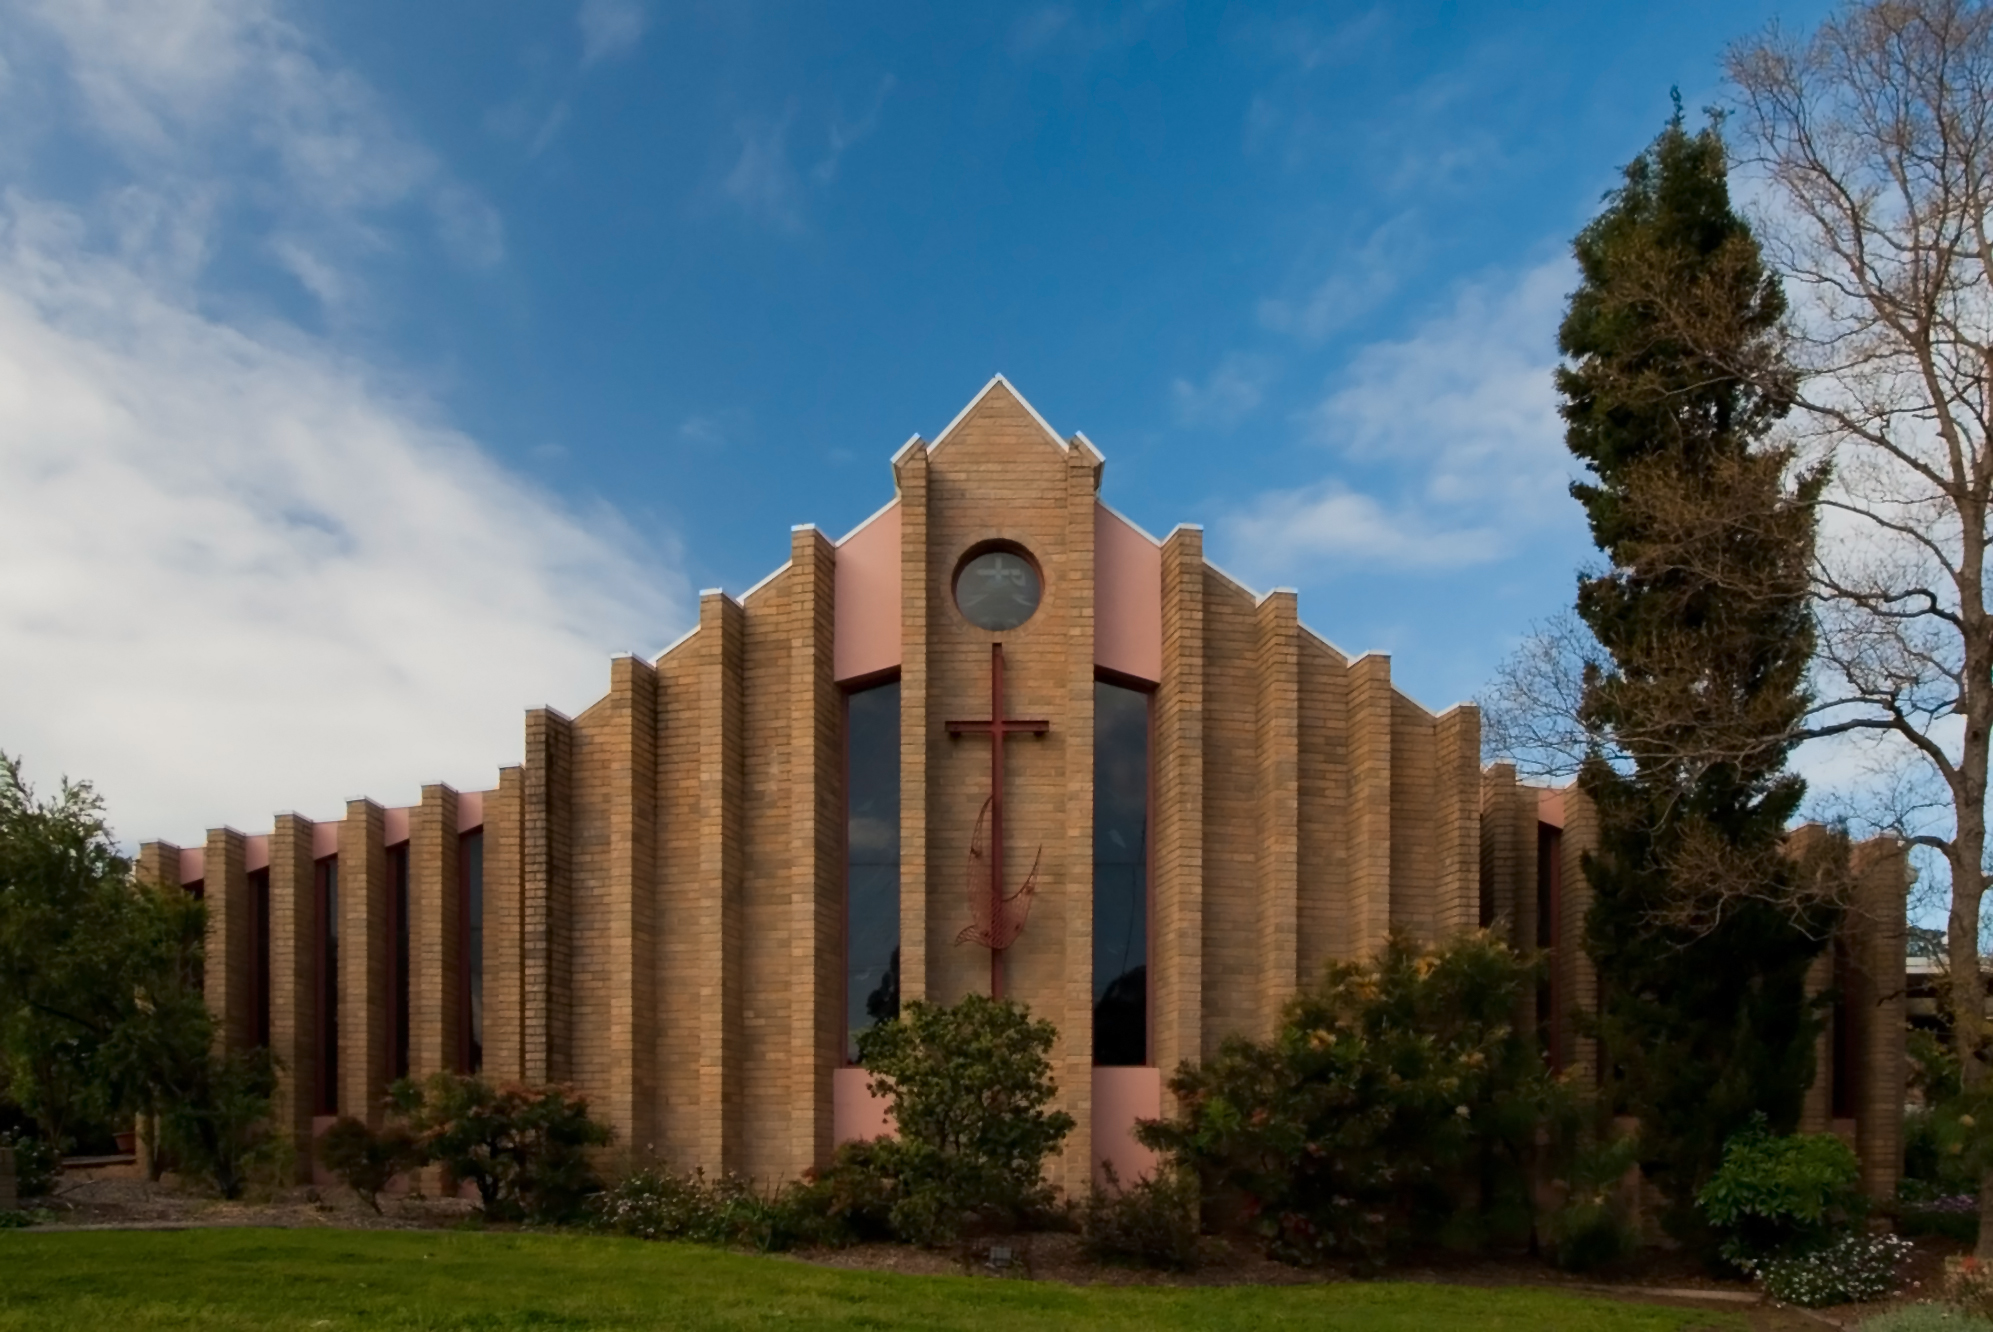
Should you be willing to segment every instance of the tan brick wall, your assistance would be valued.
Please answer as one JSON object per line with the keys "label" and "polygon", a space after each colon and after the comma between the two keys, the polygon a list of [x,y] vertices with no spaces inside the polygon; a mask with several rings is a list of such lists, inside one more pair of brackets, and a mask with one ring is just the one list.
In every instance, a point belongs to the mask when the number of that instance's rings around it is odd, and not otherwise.
{"label": "tan brick wall", "polygon": [[655,972],[657,1102],[652,1113],[654,1144],[657,1155],[677,1170],[707,1163],[700,1158],[702,1120],[700,1094],[702,1022],[708,997],[702,989],[702,957],[707,945],[697,932],[701,914],[701,724],[702,658],[712,636],[703,628],[662,657],[658,664],[658,737],[656,742],[657,870],[658,895],[654,944]]}
{"label": "tan brick wall", "polygon": [[1067,700],[1063,709],[1067,735],[1062,754],[1066,883],[1059,903],[1063,912],[1063,1004],[1050,1011],[1061,1029],[1056,1054],[1061,1106],[1076,1122],[1063,1148],[1064,1188],[1075,1197],[1090,1187],[1095,1167],[1092,1133],[1094,763],[1096,690],[1093,674],[1095,640],[1096,500],[1101,472],[1098,456],[1077,441],[1065,453],[1064,538],[1059,566],[1060,594],[1057,612],[1061,624]]}
{"label": "tan brick wall", "polygon": [[256,1015],[255,905],[250,894],[246,866],[246,838],[231,828],[219,828],[208,831],[203,858],[203,895],[207,913],[203,969],[204,999],[217,1020],[217,1039],[230,1047],[245,1048],[254,1044]]}
{"label": "tan brick wall", "polygon": [[536,709],[527,714],[522,800],[520,939],[521,951],[522,1075],[530,1081],[565,1081],[572,1076],[570,1043],[572,882],[571,795],[573,737],[571,720],[550,709]]}
{"label": "tan brick wall", "polygon": [[1906,996],[1905,989],[1906,937],[1905,904],[1910,878],[1904,846],[1886,839],[1876,839],[1854,848],[1855,893],[1848,917],[1849,947],[1853,960],[1848,1008],[1855,1021],[1854,1041],[1859,1053],[1859,1078],[1856,1089],[1857,1141],[1864,1190],[1873,1200],[1893,1200],[1902,1168],[1905,1067]]}
{"label": "tan brick wall", "polygon": [[1492,932],[1513,946],[1527,947],[1532,942],[1517,933],[1517,904],[1524,890],[1524,866],[1534,864],[1534,842],[1529,842],[1527,855],[1516,811],[1522,797],[1513,763],[1496,763],[1482,774],[1480,797],[1479,862],[1479,896],[1486,905]]}
{"label": "tan brick wall", "polygon": [[[524,931],[524,803],[525,775],[522,766],[501,768],[497,789],[485,793],[483,804],[484,962],[484,1021],[483,1064],[485,1075],[500,1082],[525,1078]],[[444,1040],[454,1040],[454,1026]],[[450,1046],[444,1044],[444,1057],[448,1059]]]}
{"label": "tan brick wall", "polygon": [[1583,946],[1585,923],[1592,894],[1582,866],[1583,856],[1597,846],[1597,823],[1595,807],[1574,785],[1565,791],[1559,912],[1554,941],[1557,950],[1553,959],[1558,1011],[1554,1018],[1561,1033],[1561,1050],[1566,1066],[1579,1070],[1587,1083],[1598,1075],[1596,1040],[1579,1034],[1571,1017],[1572,1011],[1596,1012],[1599,993],[1595,969]]}
{"label": "tan brick wall", "polygon": [[811,641],[797,642],[799,605],[808,599],[796,596],[794,563],[743,602],[742,679],[743,712],[740,725],[742,774],[739,999],[738,1063],[741,1128],[735,1169],[766,1180],[785,1177],[791,1148],[793,1063],[792,1020],[809,1014],[809,971],[795,971],[792,942],[799,877],[808,864],[798,861],[795,826],[809,826],[810,750],[796,748],[795,707],[808,706],[809,698],[793,699],[792,656],[813,657]]}
{"label": "tan brick wall", "polygon": [[929,584],[931,564],[929,458],[925,444],[912,442],[894,466],[900,501],[902,558],[901,771],[901,853],[900,876],[901,928],[901,1001],[925,999],[930,993],[928,908],[930,897],[929,823],[932,786],[928,757],[938,732],[930,716],[931,685],[928,668],[932,594]]}
{"label": "tan brick wall", "polygon": [[698,866],[690,925],[698,951],[690,975],[699,998],[697,1161],[709,1171],[738,1170],[741,1162],[743,1050],[741,981],[743,838],[743,667],[744,613],[738,603],[720,593],[701,597],[698,659],[701,682],[695,725],[699,736]]}
{"label": "tan brick wall", "polygon": [[1204,590],[1205,667],[1204,764],[1209,777],[1204,786],[1203,988],[1202,1048],[1212,1052],[1226,1035],[1257,1031],[1263,1013],[1259,960],[1259,799],[1253,775],[1257,769],[1259,723],[1255,663],[1258,633],[1255,601],[1247,591],[1207,565]]}
{"label": "tan brick wall", "polygon": [[1395,917],[1393,894],[1393,713],[1396,694],[1390,683],[1390,658],[1374,654],[1359,658],[1348,666],[1349,708],[1350,929],[1338,956],[1352,960],[1369,958],[1384,944]]}
{"label": "tan brick wall", "polygon": [[1204,801],[1203,705],[1205,691],[1204,596],[1205,578],[1201,528],[1180,526],[1164,543],[1162,562],[1162,677],[1154,702],[1153,788],[1155,801],[1151,936],[1151,1061],[1168,1070],[1183,1060],[1197,1060],[1202,1055],[1203,931],[1203,823]]}
{"label": "tan brick wall", "polygon": [[[417,1080],[457,1066],[460,1057],[461,991],[460,948],[461,938],[458,792],[445,784],[425,785],[410,821],[409,860],[409,1073]],[[494,1063],[493,998],[496,991],[488,960],[485,982],[486,1064]],[[485,856],[487,955],[491,950],[495,912],[492,891],[492,838],[488,836]]]}
{"label": "tan brick wall", "polygon": [[1269,1037],[1277,1028],[1282,1008],[1295,992],[1299,977],[1300,829],[1301,640],[1296,594],[1283,590],[1269,593],[1257,607],[1255,652],[1256,750],[1258,894],[1256,962],[1259,972],[1259,1006],[1255,1034]]}
{"label": "tan brick wall", "polygon": [[1298,885],[1296,967],[1299,984],[1310,985],[1320,979],[1328,963],[1346,953],[1355,928],[1352,914],[1349,725],[1350,674],[1341,654],[1304,629],[1300,636],[1298,771]]}
{"label": "tan brick wall", "polygon": [[279,1082],[275,1121],[290,1137],[296,1179],[309,1180],[311,1171],[311,1125],[317,1064],[316,1032],[318,931],[316,918],[312,822],[294,814],[278,814],[270,841],[271,959],[271,1045],[285,1070]]}
{"label": "tan brick wall", "polygon": [[1390,919],[1393,927],[1423,941],[1434,941],[1445,928],[1439,914],[1439,848],[1436,841],[1445,831],[1440,821],[1438,754],[1434,718],[1413,701],[1394,691],[1391,702],[1390,828]]}
{"label": "tan brick wall", "polygon": [[841,1061],[843,1026],[844,813],[843,702],[835,681],[835,548],[813,527],[792,532],[790,591],[792,643],[788,707],[794,790],[786,801],[790,850],[787,974],[794,998],[789,1033],[787,1105],[787,1155],[776,1173],[786,1179],[831,1156],[833,1123],[832,1072]]}
{"label": "tan brick wall", "polygon": [[350,801],[339,831],[339,1041],[340,1113],[379,1124],[391,1057],[389,1018],[391,947],[383,808],[365,799]]}

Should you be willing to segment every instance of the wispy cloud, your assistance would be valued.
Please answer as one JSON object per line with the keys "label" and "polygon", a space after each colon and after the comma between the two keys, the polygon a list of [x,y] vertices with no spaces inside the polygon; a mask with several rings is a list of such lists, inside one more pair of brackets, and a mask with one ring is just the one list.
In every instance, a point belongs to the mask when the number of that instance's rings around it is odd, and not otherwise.
{"label": "wispy cloud", "polygon": [[[400,131],[377,92],[283,15],[274,0],[183,0],[168,6],[139,0],[26,0],[0,30],[0,60],[36,75],[24,86],[0,89],[0,116],[22,117],[21,97],[35,96],[39,112],[85,134],[111,153],[129,179],[122,189],[169,209],[196,198],[206,202],[189,224],[206,230],[222,207],[283,240],[267,247],[275,261],[318,299],[350,303],[362,285],[355,262],[389,248],[397,223],[429,213],[432,236],[449,257],[471,268],[491,265],[504,257],[503,224],[496,212],[420,143]],[[332,267],[346,269],[341,283],[325,280]]]}
{"label": "wispy cloud", "polygon": [[1109,11],[1079,8],[1065,3],[1046,4],[1028,11],[1011,25],[1007,44],[1014,57],[1029,58],[1045,53],[1057,52],[1085,57],[1136,44],[1149,34],[1152,23],[1163,13],[1178,7],[1173,0],[1136,0]]}
{"label": "wispy cloud", "polygon": [[1171,385],[1171,401],[1174,414],[1179,424],[1188,427],[1211,427],[1227,431],[1260,406],[1276,368],[1270,359],[1255,354],[1235,352],[1226,355],[1201,385],[1178,377]]}
{"label": "wispy cloud", "polygon": [[[877,131],[886,102],[897,83],[891,74],[881,77],[859,117],[847,121],[841,110],[834,110],[822,130],[822,151],[806,173],[798,168],[790,142],[798,123],[797,107],[790,105],[779,118],[744,119],[735,126],[739,149],[718,187],[721,197],[756,219],[779,230],[794,233],[806,230],[805,210],[812,192],[827,189],[835,183],[846,153]],[[801,153],[807,161],[814,133],[803,132]]]}
{"label": "wispy cloud", "polygon": [[258,0],[184,0],[172,6],[65,0],[0,28],[11,81],[0,99],[70,88],[35,105],[49,127],[109,150],[80,196],[23,180],[0,198],[0,680],[0,747],[24,754],[44,778],[63,772],[99,780],[122,834],[196,840],[205,826],[264,827],[279,806],[327,817],[357,792],[404,803],[429,779],[479,789],[518,752],[521,707],[583,704],[601,690],[608,651],[658,646],[686,622],[688,600],[669,538],[639,539],[609,507],[576,510],[499,465],[396,368],[383,371],[346,348],[213,292],[208,258],[224,242],[267,257],[329,308],[357,298],[373,260],[410,227],[426,227],[463,263],[494,263],[503,249],[497,214],[395,123],[365,83]]}
{"label": "wispy cloud", "polygon": [[1302,567],[1320,561],[1349,566],[1450,567],[1484,562],[1511,554],[1553,524],[1576,521],[1563,500],[1572,466],[1564,451],[1551,373],[1557,361],[1553,338],[1565,294],[1576,279],[1569,261],[1560,257],[1510,278],[1485,281],[1462,289],[1451,306],[1402,339],[1373,343],[1357,353],[1300,421],[1309,439],[1335,452],[1338,472],[1299,487],[1265,492],[1246,505],[1230,525],[1237,564],[1268,581],[1295,581]]}
{"label": "wispy cloud", "polygon": [[1416,269],[1420,244],[1416,221],[1400,215],[1377,227],[1359,243],[1339,250],[1327,275],[1311,279],[1313,284],[1296,293],[1263,298],[1256,313],[1262,327],[1310,340],[1322,339],[1370,313],[1396,290],[1403,274]]}
{"label": "wispy cloud", "polygon": [[647,14],[643,5],[636,0],[583,0],[576,15],[582,41],[582,65],[587,66],[607,58],[624,54],[634,49],[641,40],[647,27]]}

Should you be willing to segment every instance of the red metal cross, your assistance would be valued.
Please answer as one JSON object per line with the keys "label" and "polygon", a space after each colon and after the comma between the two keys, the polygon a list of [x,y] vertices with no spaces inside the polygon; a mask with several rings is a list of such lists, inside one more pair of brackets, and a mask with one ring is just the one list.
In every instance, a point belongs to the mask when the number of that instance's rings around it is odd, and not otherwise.
{"label": "red metal cross", "polygon": [[[1004,891],[1003,841],[1004,738],[1008,734],[1046,734],[1050,722],[1043,719],[1021,719],[1005,717],[1004,688],[1004,664],[1002,643],[992,643],[991,691],[992,697],[990,719],[946,721],[948,735],[986,735],[991,739],[990,868],[991,914],[992,927],[1002,917]],[[1003,997],[1001,948],[991,947],[991,997]]]}

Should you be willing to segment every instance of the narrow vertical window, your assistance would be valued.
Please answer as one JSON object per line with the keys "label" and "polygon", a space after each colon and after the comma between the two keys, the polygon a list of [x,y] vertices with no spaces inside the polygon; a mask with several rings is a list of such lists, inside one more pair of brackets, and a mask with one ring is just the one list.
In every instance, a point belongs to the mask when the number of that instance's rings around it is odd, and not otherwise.
{"label": "narrow vertical window", "polygon": [[1144,1065],[1148,1062],[1147,1025],[1148,874],[1150,694],[1098,680],[1095,692],[1093,958],[1095,1063],[1103,1065]]}
{"label": "narrow vertical window", "polygon": [[339,982],[338,960],[339,938],[339,890],[337,857],[330,857],[316,862],[317,911],[320,945],[318,963],[318,1029],[317,1112],[322,1115],[336,1115],[338,1111],[339,1041],[338,1036]]}
{"label": "narrow vertical window", "polygon": [[253,916],[254,942],[254,1004],[255,1044],[259,1047],[268,1048],[271,1036],[270,956],[271,952],[270,935],[271,931],[269,873],[268,868],[250,873],[248,877]]}
{"label": "narrow vertical window", "polygon": [[899,1012],[900,924],[900,684],[895,681],[848,694],[846,707],[847,775],[845,982],[847,1016],[846,1058],[856,1060],[856,1035],[876,1022],[893,1020]]}
{"label": "narrow vertical window", "polygon": [[388,850],[393,937],[392,983],[393,1049],[391,1079],[408,1077],[410,1065],[410,997],[409,846],[405,843]]}
{"label": "narrow vertical window", "polygon": [[458,856],[462,897],[460,902],[462,986],[460,1008],[462,1016],[461,1066],[464,1072],[475,1073],[481,1069],[483,1040],[484,916],[482,833],[481,829],[462,834]]}

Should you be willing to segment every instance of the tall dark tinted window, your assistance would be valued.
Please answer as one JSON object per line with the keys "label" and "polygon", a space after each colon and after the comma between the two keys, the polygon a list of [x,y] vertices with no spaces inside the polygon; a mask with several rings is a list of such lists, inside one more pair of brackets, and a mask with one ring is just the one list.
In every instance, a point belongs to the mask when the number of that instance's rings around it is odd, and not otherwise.
{"label": "tall dark tinted window", "polygon": [[320,941],[318,977],[318,1114],[338,1114],[339,901],[338,860],[334,857],[318,861],[316,867],[318,920]]}
{"label": "tall dark tinted window", "polygon": [[251,872],[248,877],[254,924],[255,1043],[260,1047],[269,1047],[271,1034],[270,975],[270,906],[269,871],[265,869]]}
{"label": "tall dark tinted window", "polygon": [[1143,1065],[1147,1063],[1147,973],[1149,765],[1149,694],[1097,681],[1095,698],[1094,897],[1094,1057],[1102,1065]]}
{"label": "tall dark tinted window", "polygon": [[900,909],[900,687],[897,681],[847,695],[847,880],[846,957],[847,1058],[856,1058],[855,1035],[876,1022],[896,1018],[899,1010]]}
{"label": "tall dark tinted window", "polygon": [[392,982],[393,1048],[391,1078],[408,1077],[410,1065],[410,997],[409,846],[403,844],[388,850],[391,908],[393,912],[394,942]]}
{"label": "tall dark tinted window", "polygon": [[475,1073],[482,1068],[484,951],[484,910],[482,856],[482,830],[463,834],[460,840],[459,862],[462,888],[463,955],[462,959],[464,1034],[463,1066],[466,1071]]}

